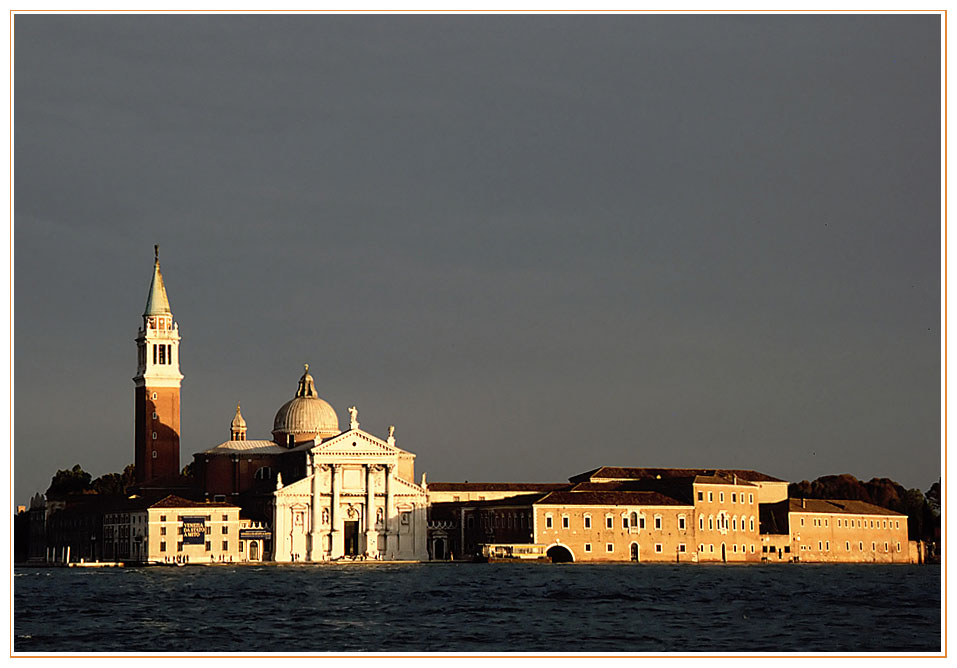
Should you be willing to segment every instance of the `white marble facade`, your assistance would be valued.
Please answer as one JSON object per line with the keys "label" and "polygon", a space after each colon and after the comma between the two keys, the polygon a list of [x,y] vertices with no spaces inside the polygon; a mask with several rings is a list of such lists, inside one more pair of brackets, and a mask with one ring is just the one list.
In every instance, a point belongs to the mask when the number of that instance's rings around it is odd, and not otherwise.
{"label": "white marble facade", "polygon": [[306,476],[286,486],[278,479],[273,505],[274,560],[280,562],[316,562],[343,559],[405,560],[427,560],[427,497],[424,479],[422,487],[400,476],[400,470],[413,477],[412,455],[395,446],[393,437],[383,441],[359,429],[353,417],[353,428],[318,444],[306,452]]}

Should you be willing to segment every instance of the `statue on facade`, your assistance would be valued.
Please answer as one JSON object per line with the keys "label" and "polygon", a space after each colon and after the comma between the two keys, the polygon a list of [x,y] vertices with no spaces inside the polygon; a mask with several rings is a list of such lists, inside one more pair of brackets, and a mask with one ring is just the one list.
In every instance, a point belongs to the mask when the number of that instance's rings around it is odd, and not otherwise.
{"label": "statue on facade", "polygon": [[276,479],[276,489],[278,490],[283,488],[283,486],[281,472],[277,472]]}
{"label": "statue on facade", "polygon": [[359,428],[359,423],[357,417],[358,411],[356,406],[352,406],[348,408],[350,415],[350,429],[354,430]]}

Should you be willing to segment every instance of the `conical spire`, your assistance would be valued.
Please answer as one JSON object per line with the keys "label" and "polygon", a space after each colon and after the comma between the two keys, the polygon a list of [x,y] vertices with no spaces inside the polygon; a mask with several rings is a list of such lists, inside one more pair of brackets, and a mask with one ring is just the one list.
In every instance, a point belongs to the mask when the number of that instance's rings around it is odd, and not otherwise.
{"label": "conical spire", "polygon": [[235,415],[231,423],[231,427],[235,429],[246,428],[246,422],[241,414],[240,407],[237,403],[236,411]]}
{"label": "conical spire", "polygon": [[159,315],[167,315],[171,314],[169,303],[160,267],[158,256],[158,245],[154,245],[155,260],[154,263],[154,271],[149,291],[145,312],[144,316]]}

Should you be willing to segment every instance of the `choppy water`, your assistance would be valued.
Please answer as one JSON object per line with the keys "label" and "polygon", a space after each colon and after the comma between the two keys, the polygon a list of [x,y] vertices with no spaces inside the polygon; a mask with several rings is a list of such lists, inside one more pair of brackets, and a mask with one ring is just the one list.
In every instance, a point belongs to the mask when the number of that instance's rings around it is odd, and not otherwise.
{"label": "choppy water", "polygon": [[184,568],[62,569],[16,568],[14,580],[14,648],[16,652],[457,652],[763,652],[940,652],[940,568],[932,566],[828,565],[741,565],[379,564],[332,566],[196,566]]}

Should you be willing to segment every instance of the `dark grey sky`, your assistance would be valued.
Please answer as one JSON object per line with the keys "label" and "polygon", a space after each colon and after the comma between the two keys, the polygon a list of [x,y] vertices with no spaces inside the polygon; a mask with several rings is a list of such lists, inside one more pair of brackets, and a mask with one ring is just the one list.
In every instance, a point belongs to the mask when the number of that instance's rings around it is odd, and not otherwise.
{"label": "dark grey sky", "polygon": [[236,402],[241,400],[251,438],[268,437],[276,409],[293,395],[304,361],[346,426],[348,405],[357,404],[362,427],[381,437],[395,423],[397,444],[417,454],[417,470],[436,480],[558,481],[598,465],[750,467],[792,481],[845,471],[862,478],[885,476],[924,490],[940,476],[940,18],[934,15],[828,16],[79,16],[17,15],[15,21],[15,492],[18,503],[47,487],[54,470],[78,463],[96,476],[132,462],[134,343],[150,280],[153,243],[158,243],[171,304],[182,335],[182,458],[225,440]]}

